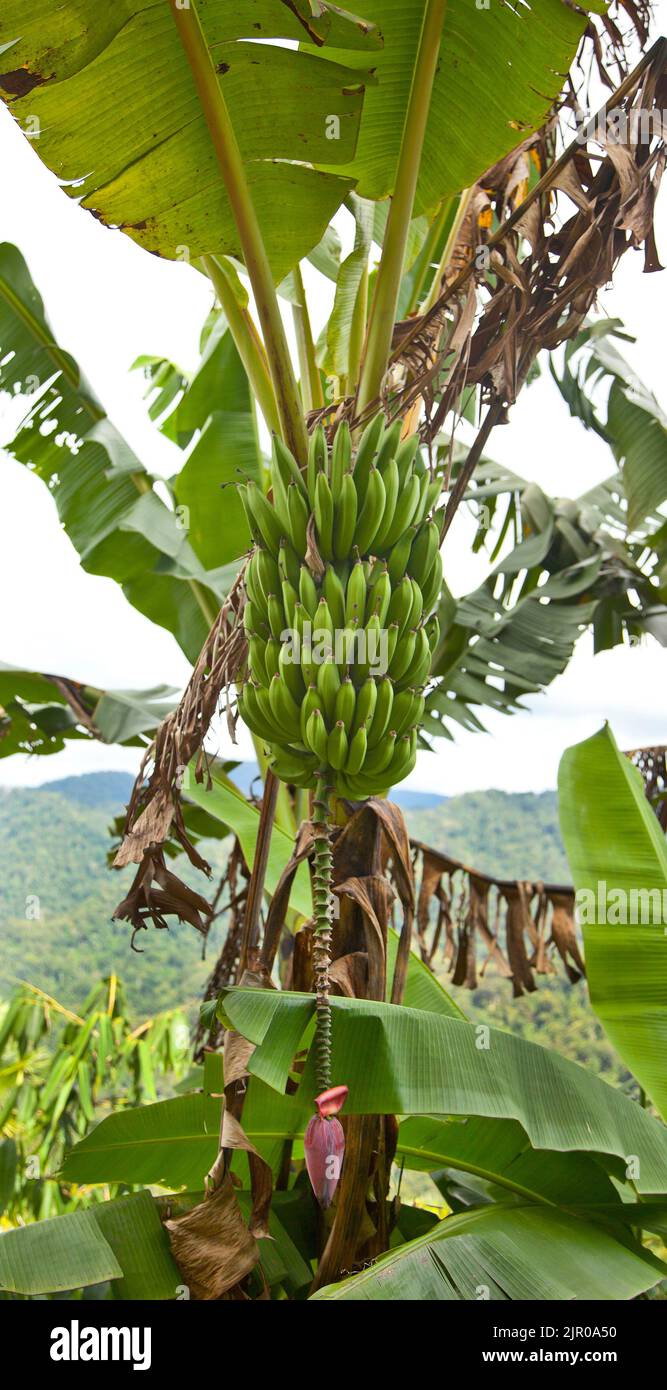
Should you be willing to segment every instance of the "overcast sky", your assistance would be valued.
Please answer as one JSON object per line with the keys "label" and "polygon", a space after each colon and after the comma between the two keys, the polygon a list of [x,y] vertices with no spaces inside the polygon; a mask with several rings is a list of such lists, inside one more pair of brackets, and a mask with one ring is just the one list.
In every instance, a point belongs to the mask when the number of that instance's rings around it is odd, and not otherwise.
{"label": "overcast sky", "polygon": [[[0,241],[14,241],[25,255],[59,342],[76,357],[110,415],[150,471],[168,473],[179,466],[180,452],[161,437],[146,415],[141,375],[127,371],[139,353],[162,355],[194,369],[200,328],[212,300],[203,277],[186,265],[163,262],[139,249],[124,234],[106,229],[65,195],[4,108],[0,105],[0,166],[5,193],[0,208]],[[113,581],[86,574],[59,524],[55,507],[43,483],[0,452],[0,660],[16,666],[58,672],[102,687],[139,688],[165,682],[182,687],[190,668],[173,638],[133,610]],[[542,696],[528,699],[529,711],[511,718],[488,716],[489,735],[459,735],[455,744],[442,741],[434,755],[421,754],[408,786],[450,794],[475,789],[540,790],[554,786],[562,749],[593,732],[608,717],[622,747],[667,741],[667,720],[662,711],[666,654],[652,639],[593,657],[590,639],[584,636],[568,671]],[[546,375],[512,409],[510,426],[495,430],[488,453],[553,494],[576,496],[613,471],[613,460],[600,441],[572,420]],[[620,317],[638,340],[625,354],[666,407],[664,325],[667,318],[667,275],[642,276],[642,254],[627,254],[613,288],[601,297],[603,311]],[[73,773],[108,768],[136,769],[135,751],[78,742],[51,758],[12,757],[0,763],[0,785],[31,785]],[[459,518],[445,548],[445,578],[457,595],[479,583],[488,567],[470,555],[471,523]],[[316,332],[327,317],[331,300],[329,283],[306,267]],[[664,194],[658,218],[658,243],[667,264],[667,198]],[[9,438],[7,407],[0,399],[0,437]],[[249,739],[240,744],[240,755],[253,756]],[[340,231],[348,243],[347,214],[342,214]]]}

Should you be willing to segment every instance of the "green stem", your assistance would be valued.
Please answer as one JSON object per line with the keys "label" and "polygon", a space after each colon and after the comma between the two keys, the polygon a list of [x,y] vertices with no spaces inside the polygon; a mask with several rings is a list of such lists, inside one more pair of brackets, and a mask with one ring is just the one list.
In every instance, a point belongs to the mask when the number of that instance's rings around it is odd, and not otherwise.
{"label": "green stem", "polygon": [[452,257],[463,223],[469,207],[473,189],[468,188],[461,191],[458,207],[448,234],[441,258],[432,283],[430,291],[422,307],[422,312],[427,313],[439,299],[442,289],[442,283],[446,269]]}
{"label": "green stem", "polygon": [[359,380],[363,351],[363,346],[367,323],[368,301],[368,286],[369,282],[368,263],[363,271],[356,298],[350,329],[350,335],[348,353],[348,367],[347,378],[352,387]]}
{"label": "green stem", "polygon": [[312,820],[315,844],[314,869],[313,875],[314,925],[313,959],[315,976],[316,1004],[315,1062],[318,1093],[331,1087],[331,1046],[332,1028],[330,994],[331,943],[333,916],[332,879],[332,855],[330,837],[330,790],[326,775],[320,772],[314,797]]}
{"label": "green stem", "polygon": [[421,250],[413,268],[414,280],[410,299],[405,311],[405,318],[414,312],[419,304],[422,292],[429,268],[432,264],[440,238],[444,231],[451,208],[452,199],[448,198],[443,201],[430,226]]}
{"label": "green stem", "polygon": [[427,0],[401,144],[395,188],[389,212],[371,312],[356,413],[361,413],[379,396],[389,360],[409,226],[413,211],[415,195],[434,80],[437,68],[446,4],[446,0]]}
{"label": "green stem", "polygon": [[316,361],[314,342],[301,270],[298,266],[291,272],[300,302],[292,304],[292,309],[299,361],[301,396],[305,413],[324,406],[324,399],[320,374]]}
{"label": "green stem", "polygon": [[207,255],[200,259],[212,283],[223,311],[233,339],[268,429],[272,432],[279,432],[280,426],[275,395],[264,348],[249,311],[240,304],[229,274],[223,260]]}
{"label": "green stem", "polygon": [[219,80],[200,21],[194,0],[190,0],[187,7],[179,8],[175,0],[168,1],[201,103],[237,229],[241,248],[253,291],[275,393],[283,439],[298,460],[305,464],[307,449],[307,436],[299,399],[298,388],[291,360],[278,300],[261,231],[247,181],[242,158]]}

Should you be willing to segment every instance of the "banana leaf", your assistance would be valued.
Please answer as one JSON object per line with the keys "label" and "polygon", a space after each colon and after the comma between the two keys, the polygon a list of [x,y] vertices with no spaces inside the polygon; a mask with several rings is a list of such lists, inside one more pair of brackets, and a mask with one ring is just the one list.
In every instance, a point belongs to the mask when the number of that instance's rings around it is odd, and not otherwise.
{"label": "banana leaf", "polygon": [[533,1207],[486,1206],[447,1218],[423,1236],[383,1256],[368,1269],[340,1283],[328,1286],[313,1295],[314,1301],[370,1301],[543,1300],[625,1300],[635,1298],[667,1275],[667,1267],[641,1248],[629,1248],[598,1227],[561,1212]]}
{"label": "banana leaf", "polygon": [[[246,800],[230,779],[215,765],[209,767],[211,786],[195,781],[195,765],[193,761],[187,783],[183,789],[185,798],[200,807],[216,820],[226,825],[238,838],[248,868],[252,869],[256,847],[260,813],[258,808]],[[284,869],[291,858],[294,846],[294,838],[279,825],[275,824],[272,831],[266,880],[266,891],[273,893]],[[312,916],[312,899],[308,867],[304,862],[297,871],[290,897],[290,906],[305,918]]]}
{"label": "banana leaf", "polygon": [[[66,191],[108,224],[119,226],[138,243],[163,255],[239,254],[238,236],[205,121],[169,6],[129,0],[121,8],[101,9],[96,0],[43,3],[27,18],[22,0],[6,0],[0,18],[0,52],[4,49],[0,91],[18,121],[40,122],[36,152],[66,183]],[[410,0],[366,0],[362,22],[333,6],[261,0],[234,7],[227,0],[208,0],[198,5],[202,27],[233,124],[274,275],[278,281],[320,242],[334,213],[354,185],[362,196],[380,200],[392,193],[424,9]],[[585,17],[556,0],[533,0],[531,7],[493,6],[482,15],[464,0],[451,0],[446,13],[441,60],[436,79],[417,194],[416,214],[430,209],[468,185],[517,144],[517,136],[540,126],[562,85],[584,28]],[[470,100],[474,92],[484,92],[484,102]],[[109,104],[109,91],[123,96]]]}
{"label": "banana leaf", "polygon": [[169,1241],[151,1194],[143,1192],[35,1223],[5,1233],[0,1241],[0,1289],[31,1296],[62,1292],[111,1281],[113,1296],[124,1300],[173,1299],[182,1280],[170,1252]]}
{"label": "banana leaf", "polygon": [[667,904],[667,848],[661,827],[644,794],[641,775],[618,748],[611,729],[606,725],[599,733],[564,752],[559,771],[559,801],[561,828],[582,915],[589,991],[593,1007],[618,1052],[662,1115],[667,1118],[667,946],[664,909]]}
{"label": "banana leaf", "polygon": [[[237,571],[220,563],[208,570],[198,556],[179,517],[154,490],[155,481],[110,420],[84,378],[76,361],[56,340],[25,261],[16,246],[0,244],[0,356],[3,361],[1,389],[26,396],[26,411],[13,439],[3,445],[8,454],[34,471],[50,489],[62,524],[86,571],[116,580],[134,607],[174,634],[191,662],[196,660],[213,619]],[[235,534],[242,550],[245,533],[240,526]],[[191,498],[194,523],[198,520],[198,502]]]}
{"label": "banana leaf", "polygon": [[[332,998],[333,1030],[332,1077],[350,1088],[346,1111],[353,1114],[446,1115],[481,1115],[518,1121],[534,1148],[612,1155],[635,1165],[637,1191],[653,1193],[667,1191],[667,1129],[638,1105],[577,1064],[539,1046],[493,1028],[480,1030],[465,1022],[414,1009],[358,999]],[[313,1021],[315,1005],[313,995],[239,988],[223,990],[220,1003],[221,1019],[257,1045],[249,1063],[249,1071],[280,1091],[284,1091],[293,1058]],[[315,1090],[313,1059],[310,1055],[300,1089],[305,1114],[309,1112]]]}

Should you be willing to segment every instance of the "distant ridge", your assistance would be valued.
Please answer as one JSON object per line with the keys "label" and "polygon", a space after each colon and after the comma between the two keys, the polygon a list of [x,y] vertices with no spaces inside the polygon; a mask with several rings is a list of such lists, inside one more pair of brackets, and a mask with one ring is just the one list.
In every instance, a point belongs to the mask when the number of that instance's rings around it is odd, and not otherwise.
{"label": "distant ridge", "polygon": [[[112,804],[118,809],[127,804],[134,780],[130,773],[110,770],[81,774],[43,783],[34,790],[50,793],[56,793],[80,805],[91,807],[107,807]],[[405,809],[418,810],[428,810],[442,803],[447,798],[435,793],[407,790],[397,787],[392,794],[392,800]],[[247,795],[253,782],[258,776],[258,765],[251,761],[242,761],[231,775],[243,793]]]}
{"label": "distant ridge", "polygon": [[40,784],[34,790],[41,792],[58,794],[75,803],[89,807],[106,807],[112,804],[120,810],[128,801],[134,779],[131,773],[123,771],[109,770],[70,776]]}

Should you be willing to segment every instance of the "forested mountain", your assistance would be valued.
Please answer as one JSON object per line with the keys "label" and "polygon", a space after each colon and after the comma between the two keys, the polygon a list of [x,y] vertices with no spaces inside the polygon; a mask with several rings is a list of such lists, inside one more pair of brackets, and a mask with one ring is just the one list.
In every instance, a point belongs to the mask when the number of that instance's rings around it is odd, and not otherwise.
{"label": "forested mountain", "polygon": [[[111,914],[130,875],[110,872],[105,861],[111,843],[108,826],[128,797],[132,779],[126,773],[100,772],[53,782],[36,789],[0,792],[0,997],[6,997],[17,978],[27,979],[74,1008],[83,1000],[94,980],[113,969],[124,979],[133,1014],[138,1019],[176,1003],[189,1004],[193,1014],[217,949],[222,927],[218,927],[208,944],[208,960],[202,960],[201,943],[193,930],[185,924],[160,933],[150,928],[137,943],[142,954],[129,951],[130,931],[125,923],[112,923]],[[512,876],[539,876],[552,881],[568,881],[568,869],[559,834],[555,793],[511,794],[495,790],[450,797],[433,806],[428,796],[404,808],[412,835],[486,871]],[[535,1039],[548,1024],[550,1043],[571,1056],[620,1081],[625,1077],[590,1010],[583,986],[570,988],[561,979],[541,982],[538,994],[513,1002],[508,985],[489,973],[474,996],[456,990],[467,1012]],[[217,841],[206,847],[210,858],[218,864],[225,849]]]}

